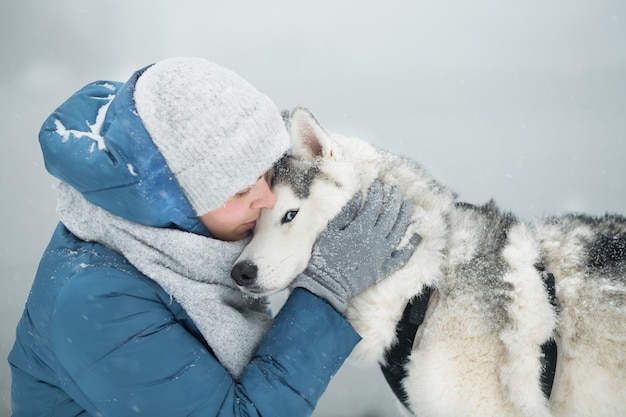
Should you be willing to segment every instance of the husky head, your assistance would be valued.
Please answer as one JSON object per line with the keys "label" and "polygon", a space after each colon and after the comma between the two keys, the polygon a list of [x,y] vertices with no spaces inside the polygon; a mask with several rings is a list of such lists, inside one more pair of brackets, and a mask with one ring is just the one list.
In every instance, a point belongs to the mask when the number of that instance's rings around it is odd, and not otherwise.
{"label": "husky head", "polygon": [[292,150],[273,167],[271,186],[277,201],[273,207],[263,210],[254,230],[253,237],[234,265],[231,276],[243,291],[256,296],[266,296],[286,288],[295,277],[306,268],[314,242],[319,234],[360,187],[359,175],[354,167],[343,158],[344,150],[338,141],[326,132],[307,109],[298,108],[285,117],[292,142]]}

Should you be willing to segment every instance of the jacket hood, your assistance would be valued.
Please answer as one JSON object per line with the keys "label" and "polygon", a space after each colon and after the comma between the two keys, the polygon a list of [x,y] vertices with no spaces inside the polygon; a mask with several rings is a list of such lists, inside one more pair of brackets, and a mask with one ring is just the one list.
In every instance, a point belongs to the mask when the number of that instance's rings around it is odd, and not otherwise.
{"label": "jacket hood", "polygon": [[125,219],[148,226],[175,228],[208,236],[208,231],[200,221],[185,194],[149,135],[137,113],[133,96],[136,81],[149,66],[134,73],[128,82],[99,81],[88,84],[73,95],[53,112],[43,124],[39,136],[46,168],[51,174],[81,192],[87,200]]}

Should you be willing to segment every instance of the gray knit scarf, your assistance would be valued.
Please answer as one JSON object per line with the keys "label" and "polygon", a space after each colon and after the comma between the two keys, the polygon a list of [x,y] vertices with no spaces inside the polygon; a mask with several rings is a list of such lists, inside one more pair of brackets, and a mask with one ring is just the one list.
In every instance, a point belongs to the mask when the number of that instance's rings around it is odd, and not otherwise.
{"label": "gray knit scarf", "polygon": [[100,243],[120,253],[141,272],[156,282],[184,308],[201,332],[218,359],[234,378],[238,379],[254,353],[261,339],[271,324],[271,319],[266,313],[267,299],[254,299],[247,297],[235,286],[230,277],[231,268],[247,242],[225,242],[178,230],[143,226],[115,215],[89,202],[77,191],[65,183],[60,183],[59,190],[58,214],[65,227],[82,240]]}

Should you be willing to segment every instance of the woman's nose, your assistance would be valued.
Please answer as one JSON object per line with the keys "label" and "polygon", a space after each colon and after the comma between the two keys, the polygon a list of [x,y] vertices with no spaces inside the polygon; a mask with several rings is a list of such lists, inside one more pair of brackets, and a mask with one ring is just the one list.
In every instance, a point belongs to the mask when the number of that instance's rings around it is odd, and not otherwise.
{"label": "woman's nose", "polygon": [[258,183],[257,197],[252,204],[252,208],[271,208],[274,206],[276,199],[269,186],[265,178],[262,178]]}

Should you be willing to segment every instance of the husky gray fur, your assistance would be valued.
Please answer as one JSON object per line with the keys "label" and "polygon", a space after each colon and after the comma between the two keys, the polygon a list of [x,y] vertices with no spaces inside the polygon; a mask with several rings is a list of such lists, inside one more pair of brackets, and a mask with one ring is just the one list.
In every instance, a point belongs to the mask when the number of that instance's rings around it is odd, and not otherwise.
{"label": "husky gray fur", "polygon": [[[409,411],[418,417],[445,416],[515,417],[582,416],[626,416],[626,218],[612,214],[597,218],[574,214],[529,222],[500,211],[492,201],[480,207],[458,202],[454,193],[431,179],[417,163],[375,148],[361,140],[327,133],[307,109],[299,108],[286,117],[294,148],[276,166],[271,185],[277,201],[273,208],[264,210],[255,228],[253,238],[237,262],[254,266],[254,274],[241,283],[242,290],[255,295],[267,295],[288,287],[293,278],[305,269],[316,237],[358,190],[365,192],[373,180],[380,179],[386,185],[398,184],[414,207],[414,218],[406,236],[418,233],[422,239],[412,258],[401,270],[351,300],[346,315],[362,338],[352,356],[362,360],[384,362],[385,352],[396,342],[396,327],[408,302],[427,287],[435,288],[436,297],[431,297],[426,317],[416,335],[402,381]],[[541,389],[542,345],[553,338],[559,349],[553,388],[548,400]],[[552,304],[539,265],[555,276],[556,308]]]}

